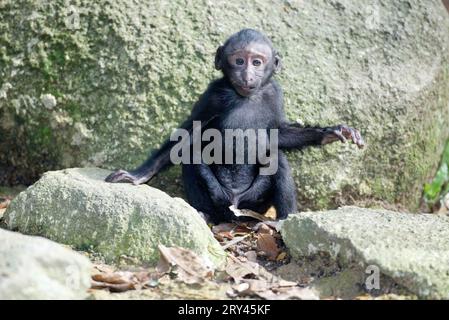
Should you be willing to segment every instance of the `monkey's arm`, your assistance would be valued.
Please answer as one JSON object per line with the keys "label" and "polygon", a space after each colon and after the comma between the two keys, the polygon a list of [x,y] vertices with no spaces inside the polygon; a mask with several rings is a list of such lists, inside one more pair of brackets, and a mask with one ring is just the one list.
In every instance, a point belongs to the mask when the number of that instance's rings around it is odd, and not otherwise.
{"label": "monkey's arm", "polygon": [[344,125],[340,125],[331,127],[319,128],[321,127],[303,127],[297,124],[282,123],[279,129],[278,145],[280,149],[299,149],[307,146],[322,145],[337,141],[346,142],[348,139],[355,143],[359,148],[363,148],[364,142],[358,130],[349,127]]}
{"label": "monkey's arm", "polygon": [[[160,148],[153,151],[144,163],[134,170],[129,171],[123,170],[117,170],[106,177],[105,181],[114,183],[121,182],[128,182],[137,185],[147,182],[154,176],[162,170],[167,168],[172,164],[170,160],[170,149],[178,142],[167,139]],[[192,120],[188,119],[181,127],[189,131],[191,130],[192,124]]]}
{"label": "monkey's arm", "polygon": [[[154,150],[146,161],[136,169],[131,171],[122,170],[118,170],[110,174],[105,180],[107,182],[117,183],[118,182],[125,182],[132,183],[136,185],[146,183],[162,170],[167,168],[173,164],[170,159],[170,152],[173,146],[174,146],[179,142],[167,139],[159,149]],[[191,133],[193,129],[193,121],[208,121],[214,116],[210,112],[214,109],[209,107],[208,102],[208,96],[207,91],[195,105],[190,116],[180,127],[190,132]]]}

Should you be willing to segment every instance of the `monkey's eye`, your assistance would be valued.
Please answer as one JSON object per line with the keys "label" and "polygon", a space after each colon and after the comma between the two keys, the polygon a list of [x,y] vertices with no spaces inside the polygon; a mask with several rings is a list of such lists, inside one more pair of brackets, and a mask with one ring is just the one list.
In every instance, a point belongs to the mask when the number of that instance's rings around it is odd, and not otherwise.
{"label": "monkey's eye", "polygon": [[253,65],[256,66],[260,66],[262,63],[260,60],[256,59],[257,60],[253,60]]}
{"label": "monkey's eye", "polygon": [[237,58],[236,60],[236,64],[239,65],[243,65],[244,63],[244,59],[240,58]]}

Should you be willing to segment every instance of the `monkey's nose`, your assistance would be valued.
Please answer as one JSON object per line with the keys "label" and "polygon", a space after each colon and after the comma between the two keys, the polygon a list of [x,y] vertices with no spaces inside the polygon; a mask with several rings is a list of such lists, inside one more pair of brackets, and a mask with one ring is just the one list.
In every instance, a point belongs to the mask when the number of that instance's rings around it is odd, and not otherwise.
{"label": "monkey's nose", "polygon": [[253,83],[253,79],[251,78],[244,78],[243,81],[244,86],[248,87],[249,86]]}
{"label": "monkey's nose", "polygon": [[251,76],[249,72],[244,72],[242,76],[242,81],[245,86],[246,86],[250,85],[253,81],[254,80],[252,76]]}

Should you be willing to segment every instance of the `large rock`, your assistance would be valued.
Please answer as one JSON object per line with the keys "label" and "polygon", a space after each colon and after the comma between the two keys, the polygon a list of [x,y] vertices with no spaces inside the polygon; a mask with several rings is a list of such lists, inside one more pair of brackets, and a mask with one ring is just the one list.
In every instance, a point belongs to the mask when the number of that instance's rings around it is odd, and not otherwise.
{"label": "large rock", "polygon": [[[365,209],[354,207],[345,207],[338,210],[318,212],[302,213],[293,215],[283,224],[281,232],[284,240],[293,257],[298,260],[307,256],[313,256],[320,252],[324,252],[328,254],[344,268],[358,264],[363,270],[370,266],[377,267],[384,276],[380,278],[380,287],[390,279],[421,297],[432,298],[449,299],[449,217],[426,214],[411,214],[380,210]],[[373,267],[370,272],[377,270]]]}
{"label": "large rock", "polygon": [[[448,91],[449,17],[440,0],[419,0],[397,1],[365,0],[281,1],[257,0],[248,5],[240,1],[192,1],[186,6],[184,1],[93,1],[81,0],[74,1],[2,0],[1,4],[0,30],[0,149],[9,151],[0,153],[1,182],[31,181],[48,169],[77,166],[134,167],[143,161],[151,148],[157,147],[189,112],[193,103],[211,79],[218,76],[213,67],[214,51],[229,35],[244,27],[253,27],[268,33],[283,56],[283,70],[278,78],[284,89],[287,114],[293,120],[325,125],[346,123],[361,129],[369,146],[362,153],[351,145],[337,145],[290,154],[302,206],[313,208],[370,199],[401,203],[413,210],[417,205],[423,182],[436,169],[444,143],[449,134]],[[179,171],[175,169],[165,174],[159,185],[170,191],[179,191]]]}
{"label": "large rock", "polygon": [[0,229],[0,300],[9,299],[13,300],[20,299],[83,299],[87,297],[87,291],[90,287],[91,267],[90,261],[82,255],[46,239],[27,236]]}
{"label": "large rock", "polygon": [[5,221],[8,227],[26,234],[40,235],[55,241],[73,246],[81,250],[89,249],[100,254],[107,262],[117,262],[124,256],[137,263],[156,263],[159,257],[158,245],[179,246],[192,249],[217,267],[223,262],[225,254],[200,215],[182,199],[172,198],[163,192],[147,185],[135,186],[128,184],[111,184],[103,181],[109,171],[93,168],[71,169],[47,173],[35,184],[17,196],[12,202],[5,213]]}

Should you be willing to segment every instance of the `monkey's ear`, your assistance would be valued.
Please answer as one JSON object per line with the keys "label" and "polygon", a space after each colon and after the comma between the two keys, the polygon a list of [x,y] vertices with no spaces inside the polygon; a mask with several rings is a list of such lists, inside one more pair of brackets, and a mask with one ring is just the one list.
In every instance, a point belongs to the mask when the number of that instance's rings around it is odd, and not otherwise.
{"label": "monkey's ear", "polygon": [[217,49],[215,57],[215,69],[218,70],[222,70],[222,61],[223,51],[224,47],[222,46],[221,46]]}
{"label": "monkey's ear", "polygon": [[274,71],[275,73],[279,73],[281,71],[282,67],[282,62],[281,55],[277,52],[275,52],[274,59]]}

